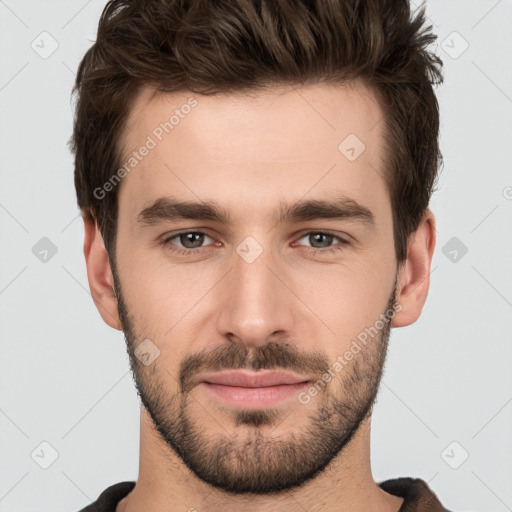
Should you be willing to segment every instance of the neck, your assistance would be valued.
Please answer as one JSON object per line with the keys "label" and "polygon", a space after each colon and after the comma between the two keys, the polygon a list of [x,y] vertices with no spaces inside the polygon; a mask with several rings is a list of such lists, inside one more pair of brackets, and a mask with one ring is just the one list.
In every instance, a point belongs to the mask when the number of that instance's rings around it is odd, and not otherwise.
{"label": "neck", "polygon": [[404,499],[385,493],[372,478],[370,463],[370,415],[365,419],[352,439],[324,471],[298,488],[271,495],[233,495],[216,488],[198,479],[160,437],[145,409],[141,408],[141,434],[139,474],[134,490],[118,504],[116,512],[134,512],[142,510],[148,512],[209,511],[221,510],[228,512],[243,510],[247,512],[300,512],[307,511],[366,512],[371,509],[383,512],[398,512]]}

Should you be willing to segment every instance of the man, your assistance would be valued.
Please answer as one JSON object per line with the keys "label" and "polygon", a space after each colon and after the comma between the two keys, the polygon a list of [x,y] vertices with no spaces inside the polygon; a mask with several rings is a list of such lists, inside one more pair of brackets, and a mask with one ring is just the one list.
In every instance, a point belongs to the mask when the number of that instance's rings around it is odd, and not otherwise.
{"label": "man", "polygon": [[384,365],[391,327],[410,325],[418,319],[428,294],[430,266],[435,244],[435,219],[428,205],[441,160],[438,144],[439,116],[433,84],[442,82],[441,61],[426,48],[436,37],[424,28],[424,9],[413,15],[406,0],[233,0],[224,3],[202,0],[113,0],[107,3],[99,24],[97,40],[81,62],[74,91],[78,92],[72,148],[75,153],[75,183],[85,228],[84,250],[91,293],[104,322],[125,334],[130,361],[141,403],[140,467],[137,482],[122,482],[108,488],[85,511],[321,511],[367,512],[446,511],[424,480],[406,477],[375,483],[370,467],[370,420]]}

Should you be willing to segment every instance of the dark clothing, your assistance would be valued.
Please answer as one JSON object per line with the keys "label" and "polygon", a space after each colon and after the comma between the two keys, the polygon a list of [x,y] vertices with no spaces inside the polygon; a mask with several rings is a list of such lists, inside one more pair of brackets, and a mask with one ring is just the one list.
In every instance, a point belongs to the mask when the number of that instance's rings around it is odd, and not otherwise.
{"label": "dark clothing", "polygon": [[[422,479],[414,478],[398,478],[379,483],[379,486],[385,491],[393,495],[404,498],[403,504],[398,512],[451,512],[444,508],[436,496],[428,486]],[[118,502],[120,501],[134,489],[135,482],[131,481],[127,481],[112,485],[102,492],[97,501],[84,508],[79,512],[115,512]]]}
{"label": "dark clothing", "polygon": [[390,494],[404,498],[402,505],[398,512],[450,512],[448,509],[444,508],[437,497],[424,480],[416,478],[411,478],[404,477],[388,480],[378,484],[382,489]]}

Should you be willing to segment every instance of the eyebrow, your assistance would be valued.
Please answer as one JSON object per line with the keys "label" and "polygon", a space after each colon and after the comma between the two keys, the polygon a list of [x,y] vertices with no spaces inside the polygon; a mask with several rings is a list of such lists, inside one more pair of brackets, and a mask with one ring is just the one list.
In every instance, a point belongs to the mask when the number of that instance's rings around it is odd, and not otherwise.
{"label": "eyebrow", "polygon": [[[356,220],[371,227],[375,227],[375,217],[371,210],[352,199],[342,195],[334,200],[302,200],[295,203],[281,203],[278,210],[272,215],[271,219],[276,225],[284,222],[295,223],[319,219]],[[212,201],[197,202],[193,201],[181,201],[169,196],[159,198],[151,205],[143,209],[137,216],[137,224],[142,227],[155,225],[161,222],[177,221],[186,219],[193,220],[211,221],[227,225],[233,225],[231,216],[227,210],[217,203]]]}

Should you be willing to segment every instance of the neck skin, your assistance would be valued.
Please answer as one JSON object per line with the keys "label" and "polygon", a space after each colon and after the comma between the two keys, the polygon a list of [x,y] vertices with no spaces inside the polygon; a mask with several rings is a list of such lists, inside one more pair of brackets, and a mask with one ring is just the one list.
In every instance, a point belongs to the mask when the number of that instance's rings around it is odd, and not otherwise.
{"label": "neck skin", "polygon": [[115,512],[136,512],[142,510],[146,512],[170,512],[197,511],[206,512],[222,510],[228,512],[243,510],[247,512],[305,512],[327,511],[346,512],[398,512],[404,499],[387,493],[380,488],[373,479],[370,464],[370,415],[364,420],[354,438],[321,474],[300,487],[279,495],[231,495],[209,485],[197,478],[159,436],[146,410],[141,407],[141,434],[139,476],[133,491],[119,502]]}

